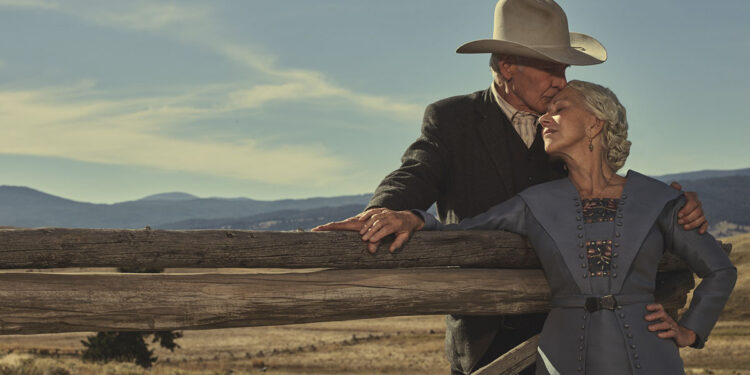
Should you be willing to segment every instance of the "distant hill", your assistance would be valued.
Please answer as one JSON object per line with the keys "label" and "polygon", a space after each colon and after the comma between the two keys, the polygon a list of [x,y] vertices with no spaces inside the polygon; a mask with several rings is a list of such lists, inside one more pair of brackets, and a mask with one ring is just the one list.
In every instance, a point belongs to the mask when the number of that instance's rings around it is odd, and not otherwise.
{"label": "distant hill", "polygon": [[655,178],[667,183],[670,183],[676,181],[682,184],[685,181],[720,177],[739,176],[750,176],[750,167],[745,169],[729,170],[707,170],[670,174],[658,176],[652,176]]}
{"label": "distant hill", "polygon": [[0,226],[35,227],[108,228],[141,228],[146,226],[157,227],[163,224],[195,219],[241,218],[273,211],[288,210],[304,210],[323,207],[335,207],[347,205],[358,205],[362,209],[370,199],[370,194],[355,195],[326,198],[291,199],[272,201],[262,201],[243,198],[192,198],[188,193],[171,193],[147,197],[143,199],[113,204],[96,204],[74,201],[58,197],[25,187],[7,186],[0,186]]}
{"label": "distant hill", "polygon": [[356,204],[333,207],[323,207],[304,210],[283,210],[270,212],[238,218],[210,219],[194,219],[160,225],[154,229],[227,229],[250,230],[282,230],[309,229],[328,222],[336,221],[353,216],[362,211],[364,205]]}
{"label": "distant hill", "polygon": [[[141,199],[113,204],[95,204],[70,200],[44,193],[27,187],[9,186],[0,186],[0,226],[33,227],[112,228],[142,228],[146,226],[167,229],[203,229],[220,228],[270,230],[308,229],[325,222],[347,218],[361,211],[370,199],[371,194],[366,194],[335,197],[262,201],[245,198],[201,198],[183,192],[172,192],[152,195]],[[738,233],[750,226],[750,168],[733,171],[703,171],[660,176],[656,177],[668,182],[674,179],[680,182],[686,191],[696,191],[703,203],[707,218],[711,224],[721,228],[712,230],[727,233]],[[740,230],[727,231],[736,224]],[[723,175],[730,172],[736,175]]]}

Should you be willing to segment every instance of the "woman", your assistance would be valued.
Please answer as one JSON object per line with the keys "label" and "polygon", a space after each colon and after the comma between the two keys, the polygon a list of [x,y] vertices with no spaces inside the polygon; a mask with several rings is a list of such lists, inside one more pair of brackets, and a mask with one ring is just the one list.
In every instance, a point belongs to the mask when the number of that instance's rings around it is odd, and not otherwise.
{"label": "woman", "polygon": [[[677,223],[677,211],[685,203],[681,192],[631,170],[625,178],[616,174],[629,154],[625,110],[611,91],[599,85],[573,80],[553,100],[547,113],[541,119],[546,152],[565,161],[569,172],[569,177],[529,188],[513,198],[457,225],[442,225],[423,211],[392,211],[385,209],[371,211],[359,220],[365,221],[362,231],[363,240],[375,242],[392,233],[398,234],[390,250],[400,247],[413,231],[423,229],[502,229],[528,236],[541,262],[552,292],[552,309],[540,337],[537,374],[684,374],[678,348],[686,346],[702,347],[726,302],[736,280],[736,270],[713,237],[683,230]],[[678,324],[665,313],[662,306],[654,303],[653,293],[658,262],[665,248],[682,256],[703,280],[695,290],[691,305]]]}

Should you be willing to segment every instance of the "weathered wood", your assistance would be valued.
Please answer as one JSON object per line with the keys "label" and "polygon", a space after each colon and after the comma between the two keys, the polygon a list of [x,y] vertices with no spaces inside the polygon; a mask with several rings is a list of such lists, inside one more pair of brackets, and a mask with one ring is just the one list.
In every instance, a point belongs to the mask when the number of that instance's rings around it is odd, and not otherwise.
{"label": "weathered wood", "polygon": [[473,375],[515,375],[535,362],[537,357],[537,348],[539,340],[539,335],[535,335],[504,354],[487,365],[470,374]]}
{"label": "weathered wood", "polygon": [[[352,232],[280,232],[217,230],[180,231],[42,228],[38,229],[0,229],[0,268],[11,269],[28,268],[112,267],[188,268],[241,267],[270,268],[335,268],[354,269],[451,266],[482,268],[540,268],[539,262],[533,250],[522,236],[501,231],[418,232],[402,250],[390,255],[384,247],[375,255],[367,253],[357,234]],[[672,270],[686,268],[685,264],[675,257],[666,256],[659,270]]]}
{"label": "weathered wood", "polygon": [[534,313],[548,310],[549,289],[541,270],[439,269],[413,269],[409,270],[331,270],[308,273],[272,274],[196,274],[186,275],[164,274],[102,274],[4,273],[0,277],[0,334],[12,334],[88,331],[201,329],[271,325],[409,315],[458,313],[480,315]]}
{"label": "weathered wood", "polygon": [[0,334],[78,331],[199,329],[272,325],[407,315],[459,313],[484,314],[510,314],[545,311],[550,292],[540,270],[421,269],[417,270],[332,270],[309,273],[279,274],[241,274],[229,275],[207,274],[180,275],[160,274],[89,274],[13,273],[0,274]]}

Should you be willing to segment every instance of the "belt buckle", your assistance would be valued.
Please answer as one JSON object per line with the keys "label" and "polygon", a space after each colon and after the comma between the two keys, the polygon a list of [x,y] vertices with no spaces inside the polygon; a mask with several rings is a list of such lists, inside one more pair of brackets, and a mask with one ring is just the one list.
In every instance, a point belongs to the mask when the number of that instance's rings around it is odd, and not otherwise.
{"label": "belt buckle", "polygon": [[609,295],[601,297],[587,297],[584,307],[590,314],[594,312],[602,309],[615,310],[618,305],[616,300],[613,295]]}
{"label": "belt buckle", "polygon": [[617,307],[617,302],[614,296],[612,295],[607,295],[600,298],[600,309],[604,309],[613,310]]}

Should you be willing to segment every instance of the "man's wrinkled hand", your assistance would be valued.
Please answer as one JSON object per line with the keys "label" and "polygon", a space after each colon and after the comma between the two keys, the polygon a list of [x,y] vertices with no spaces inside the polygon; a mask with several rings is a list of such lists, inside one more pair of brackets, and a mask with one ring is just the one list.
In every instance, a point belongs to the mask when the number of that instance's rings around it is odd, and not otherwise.
{"label": "man's wrinkled hand", "polygon": [[[686,204],[678,213],[678,224],[683,225],[684,230],[692,230],[698,228],[699,234],[704,234],[708,228],[708,222],[704,215],[702,208],[702,204],[698,198],[697,194],[694,192],[685,192]],[[680,184],[672,181],[671,186],[680,191],[682,188]]]}
{"label": "man's wrinkled hand", "polygon": [[395,233],[395,238],[389,249],[391,253],[403,246],[410,237],[413,232],[422,228],[424,224],[423,220],[415,214],[409,211],[394,211],[382,208],[369,211],[358,219],[365,224],[360,231],[363,241],[368,241],[368,251],[372,253],[376,252],[380,241],[387,236]]}

